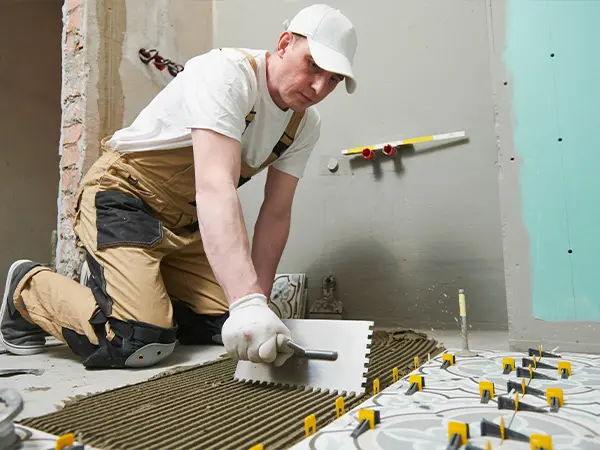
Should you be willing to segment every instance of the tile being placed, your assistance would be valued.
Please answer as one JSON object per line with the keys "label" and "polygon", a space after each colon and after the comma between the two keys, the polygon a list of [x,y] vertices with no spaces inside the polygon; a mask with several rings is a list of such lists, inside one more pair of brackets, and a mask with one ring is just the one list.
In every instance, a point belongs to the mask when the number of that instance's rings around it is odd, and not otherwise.
{"label": "tile being placed", "polygon": [[[381,449],[447,449],[449,441],[448,422],[460,422],[468,425],[470,437],[468,443],[475,448],[485,449],[488,441],[494,449],[532,449],[529,440],[532,435],[551,436],[553,450],[578,449],[600,449],[600,356],[575,354],[563,354],[558,358],[537,358],[535,363],[548,364],[553,368],[535,367],[532,379],[523,375],[530,372],[527,367],[517,375],[517,368],[530,363],[531,357],[522,353],[478,351],[475,357],[456,357],[455,364],[442,368],[443,355],[439,355],[413,372],[351,410],[337,420],[310,436],[293,448],[297,450],[304,449],[330,450],[347,448],[376,450]],[[375,427],[354,438],[350,435],[359,425],[358,415],[361,409],[377,411],[381,420]],[[551,411],[546,395],[546,388],[562,388],[564,403],[556,412]],[[424,380],[424,389],[407,396],[410,375],[421,375]],[[480,381],[492,382],[494,386],[494,396],[486,403],[481,403]],[[564,380],[558,371],[558,360],[571,362],[572,375]],[[508,375],[503,373],[503,358],[513,358],[516,366]],[[490,434],[490,427],[499,435],[501,418],[504,424],[505,440]],[[514,390],[521,389],[525,380],[525,395]],[[535,376],[544,375],[550,379],[539,379]],[[535,411],[526,411],[528,406],[534,407]],[[455,354],[456,349],[450,349],[447,353]]]}

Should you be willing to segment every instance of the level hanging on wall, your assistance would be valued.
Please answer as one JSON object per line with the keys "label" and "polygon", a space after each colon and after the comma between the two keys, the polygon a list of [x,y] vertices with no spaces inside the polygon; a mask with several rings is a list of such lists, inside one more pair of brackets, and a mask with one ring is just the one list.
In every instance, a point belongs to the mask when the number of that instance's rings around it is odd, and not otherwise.
{"label": "level hanging on wall", "polygon": [[403,145],[408,145],[433,141],[436,141],[466,137],[466,131],[458,131],[447,133],[423,136],[392,142],[375,144],[350,148],[341,150],[342,155],[349,156],[360,154],[367,159],[372,159],[375,151],[380,150],[387,156],[394,156],[396,147]]}

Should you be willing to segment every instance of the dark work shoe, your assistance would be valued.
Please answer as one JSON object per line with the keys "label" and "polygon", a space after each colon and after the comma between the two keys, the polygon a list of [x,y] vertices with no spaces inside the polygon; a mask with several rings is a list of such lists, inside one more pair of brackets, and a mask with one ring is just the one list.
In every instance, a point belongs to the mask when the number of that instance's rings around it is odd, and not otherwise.
{"label": "dark work shoe", "polygon": [[8,272],[4,293],[0,309],[0,341],[9,352],[18,355],[30,355],[42,352],[45,345],[45,337],[47,334],[40,327],[25,320],[17,310],[13,302],[13,296],[16,288],[20,280],[31,270],[37,266],[42,265],[28,260],[18,260],[11,265]]}

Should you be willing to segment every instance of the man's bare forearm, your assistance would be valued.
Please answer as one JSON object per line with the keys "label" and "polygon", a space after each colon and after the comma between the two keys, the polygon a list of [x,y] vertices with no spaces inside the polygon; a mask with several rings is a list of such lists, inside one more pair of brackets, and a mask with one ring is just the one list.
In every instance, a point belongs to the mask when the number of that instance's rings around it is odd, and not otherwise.
{"label": "man's bare forearm", "polygon": [[260,286],[267,297],[271,296],[270,295],[277,268],[289,235],[291,214],[286,214],[280,215],[271,214],[267,208],[263,207],[260,212],[255,228],[252,249],[252,258]]}
{"label": "man's bare forearm", "polygon": [[253,293],[262,293],[256,271],[251,256],[248,236],[244,222],[242,209],[235,187],[231,184],[225,183],[221,186],[215,185],[208,185],[200,186],[196,195],[197,207],[200,229],[205,252],[218,282],[224,291],[227,298],[230,303],[243,296]]}

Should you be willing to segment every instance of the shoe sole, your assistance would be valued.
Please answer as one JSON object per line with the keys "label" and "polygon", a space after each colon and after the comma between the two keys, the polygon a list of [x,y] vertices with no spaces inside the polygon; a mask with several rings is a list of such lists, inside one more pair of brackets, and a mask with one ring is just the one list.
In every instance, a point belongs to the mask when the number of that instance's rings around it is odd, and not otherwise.
{"label": "shoe sole", "polygon": [[[5,340],[0,325],[0,341],[7,351],[13,354],[23,356],[31,355],[41,353],[44,349],[46,345],[17,345],[9,343]],[[18,260],[11,265],[9,269],[6,281],[4,293],[0,309],[0,323],[5,313],[9,313],[6,310],[8,306],[8,296],[10,287],[10,283],[14,270],[21,264],[25,262],[32,262],[28,260]]]}

